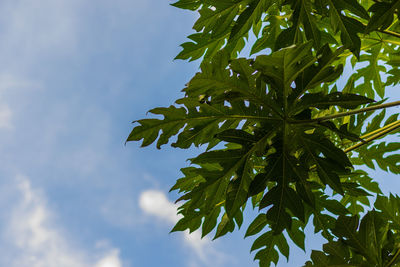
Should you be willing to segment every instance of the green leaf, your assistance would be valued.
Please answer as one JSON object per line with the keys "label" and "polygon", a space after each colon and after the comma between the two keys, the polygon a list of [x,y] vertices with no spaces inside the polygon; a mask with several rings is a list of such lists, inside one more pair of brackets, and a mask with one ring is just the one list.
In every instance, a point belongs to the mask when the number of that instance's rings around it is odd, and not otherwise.
{"label": "green leaf", "polygon": [[259,214],[253,221],[249,226],[246,232],[245,237],[251,236],[256,234],[260,232],[267,224],[268,223],[265,214]]}
{"label": "green leaf", "polygon": [[[193,165],[182,169],[183,175],[171,189],[179,191],[182,204],[178,211],[182,217],[172,231],[194,231],[201,227],[203,237],[216,229],[215,239],[243,225],[246,203],[250,197],[254,208],[259,206],[259,213],[247,229],[245,237],[260,234],[253,243],[252,250],[258,250],[255,256],[261,266],[277,264],[280,254],[289,257],[288,236],[300,248],[305,249],[304,226],[309,225],[329,241],[323,246],[323,251],[314,251],[305,266],[390,266],[396,264],[398,255],[400,223],[400,202],[397,197],[384,198],[377,184],[364,171],[354,170],[353,164],[374,168],[377,164],[381,169],[396,174],[400,173],[399,141],[385,142],[377,139],[354,148],[353,142],[368,142],[381,128],[398,121],[398,113],[387,117],[384,110],[376,116],[373,110],[350,115],[341,109],[355,110],[362,105],[371,107],[385,101],[373,102],[376,93],[383,99],[386,85],[398,83],[400,21],[395,16],[400,8],[398,0],[373,1],[343,0],[286,1],[258,0],[181,0],[173,4],[180,8],[199,11],[199,16],[193,28],[197,32],[191,35],[176,58],[192,60],[202,58],[200,69],[183,90],[185,96],[169,107],[151,109],[154,118],[138,120],[127,141],[142,141],[142,147],[155,143],[158,148],[170,141],[172,146],[186,149],[192,146],[204,146],[204,151],[190,160]],[[264,52],[254,59],[236,58],[244,47],[251,47],[251,53]],[[345,69],[351,75],[347,83],[338,79]],[[369,211],[371,197],[378,194],[373,211]],[[396,130],[389,133],[395,138],[400,132]],[[345,66],[350,63],[354,70]],[[385,83],[384,72],[388,76]]]}
{"label": "green leaf", "polygon": [[[239,102],[245,100],[251,101],[266,106],[276,114],[280,113],[278,106],[266,96],[262,94],[261,89],[256,86],[259,75],[258,73],[254,73],[255,69],[250,65],[250,61],[242,58],[236,60],[232,60],[230,66],[236,75],[231,75],[230,71],[226,69],[228,62],[228,54],[223,51],[217,54],[212,60],[203,62],[201,66],[202,72],[196,74],[194,78],[190,81],[188,85],[184,90],[189,97],[200,97],[206,95],[212,95],[216,97],[210,101],[211,104],[215,102],[227,100],[233,105],[235,98]],[[273,119],[268,109],[262,109],[254,110],[254,107],[246,108],[242,103],[240,106],[236,104],[235,108],[246,109],[252,110],[252,113],[264,114],[266,119]]]}
{"label": "green leaf", "polygon": [[371,194],[370,194],[364,190],[360,188],[359,184],[350,182],[342,182],[342,186],[347,194],[351,196],[357,196],[355,197],[364,196],[371,196]]}
{"label": "green leaf", "polygon": [[313,266],[329,266],[329,262],[327,256],[324,254],[322,252],[313,250],[311,254],[311,258],[315,265],[310,265]]}
{"label": "green leaf", "polygon": [[323,245],[323,250],[328,254],[335,257],[337,263],[342,264],[347,266],[346,263],[346,259],[348,259],[350,255],[348,248],[342,243],[344,242],[337,241],[333,241]]}
{"label": "green leaf", "polygon": [[359,161],[356,162],[357,165],[364,164],[372,168],[376,168],[372,161],[375,161],[380,168],[385,171],[389,171],[395,174],[400,174],[400,154],[394,154],[386,155],[386,153],[396,152],[400,150],[400,143],[391,143],[381,142],[381,143],[373,145],[360,147],[357,151],[359,154]]}
{"label": "green leaf", "polygon": [[259,265],[262,266],[270,266],[271,261],[272,262],[276,265],[279,259],[279,255],[277,251],[275,249],[271,248],[268,247],[257,252],[257,253],[254,258],[256,261],[256,259],[259,260]]}
{"label": "green leaf", "polygon": [[218,206],[213,209],[211,213],[206,216],[202,225],[202,237],[206,236],[209,233],[214,229],[217,224],[217,220],[220,214],[221,209],[222,208]]}
{"label": "green leaf", "polygon": [[[158,108],[150,110],[151,113],[163,115],[165,119],[145,119],[136,121],[140,124],[134,128],[126,141],[137,141],[143,138],[142,146],[147,146],[154,142],[158,137],[157,146],[159,148],[164,144],[168,143],[169,139],[178,133],[178,140],[172,146],[183,148],[187,148],[194,144],[197,146],[210,141],[220,130],[224,130],[219,124],[223,122],[228,122],[233,125],[237,124],[244,119],[259,119],[264,117],[254,113],[252,107],[247,108],[244,104],[241,107],[241,114],[238,114],[229,107],[221,105],[216,105],[202,104],[197,101],[190,99],[182,99],[177,102],[186,106],[187,108],[171,106],[168,108]],[[270,120],[267,115],[264,120]],[[183,128],[185,129],[181,132],[178,131]],[[160,131],[163,133],[159,136]]]}
{"label": "green leaf", "polygon": [[295,191],[289,187],[281,185],[282,186],[276,186],[269,190],[261,201],[260,206],[260,210],[273,204],[273,205],[267,212],[267,219],[272,222],[272,226],[273,230],[277,233],[282,232],[283,229],[287,228],[291,228],[292,221],[291,216],[287,213],[286,209],[290,210],[295,216],[304,221],[304,207],[301,200]]}
{"label": "green leaf", "polygon": [[365,142],[363,139],[354,133],[348,131],[348,127],[347,123],[340,126],[340,128],[337,128],[337,127],[333,122],[329,121],[325,122],[321,122],[320,124],[338,135],[341,139],[346,139],[350,140],[354,142]]}
{"label": "green leaf", "polygon": [[281,32],[283,27],[287,27],[287,23],[279,14],[279,9],[274,6],[269,9],[269,13],[266,17],[265,23],[266,23],[262,31],[262,36],[256,40],[252,47],[250,54],[254,54],[259,52],[267,48],[274,50],[276,40]]}
{"label": "green leaf", "polygon": [[[303,201],[307,203],[312,207],[314,207],[315,203],[315,197],[307,180],[308,180],[309,176],[308,175],[308,171],[298,166],[296,161],[293,157],[288,157],[287,160],[287,164],[284,165],[287,166],[285,171],[296,181],[296,192]],[[301,218],[304,222],[304,218],[302,214],[301,216],[297,218]],[[303,211],[301,207],[299,211]],[[294,197],[297,199],[295,195]]]}
{"label": "green leaf", "polygon": [[[301,137],[302,143],[309,156],[313,161],[316,165],[316,169],[319,177],[324,183],[329,185],[332,189],[341,194],[343,194],[343,191],[338,174],[346,171],[345,167],[351,167],[352,165],[346,155],[343,151],[339,149],[327,139],[325,139],[318,135],[314,134],[310,135],[302,135]],[[325,158],[319,156],[321,152],[325,157]]]}
{"label": "green leaf", "polygon": [[201,183],[207,181],[198,173],[198,169],[193,167],[189,167],[185,168],[182,168],[181,171],[185,176],[185,177],[178,179],[176,183],[170,190],[170,192],[174,190],[179,190],[179,192],[185,192],[193,190],[193,189]]}
{"label": "green leaf", "polygon": [[189,229],[191,233],[192,232],[199,228],[201,224],[201,220],[202,216],[201,213],[197,212],[191,214],[187,214],[182,218],[181,218],[171,231],[172,232],[179,231],[183,231],[187,229]]}
{"label": "green leaf", "polygon": [[239,16],[231,31],[230,36],[228,42],[230,42],[244,36],[250,29],[254,25],[260,20],[262,14],[267,11],[271,4],[272,0],[251,0],[248,6]]}
{"label": "green leaf", "polygon": [[287,229],[287,232],[290,238],[297,246],[305,251],[305,237],[304,230],[301,228],[303,227],[300,221],[296,220],[293,220],[292,223],[292,227],[291,229]]}
{"label": "green leaf", "polygon": [[323,207],[330,212],[336,215],[345,215],[350,213],[340,202],[334,199],[327,199],[323,197],[319,197],[318,200],[320,206]]}
{"label": "green leaf", "polygon": [[362,80],[364,82],[355,87],[354,91],[363,95],[366,95],[373,98],[377,93],[382,99],[385,95],[385,85],[382,79],[381,73],[386,73],[387,71],[386,67],[378,62],[381,58],[381,51],[383,48],[383,43],[378,41],[373,44],[370,50],[366,50],[364,54],[360,56],[359,62],[366,62],[365,67],[357,69],[357,73],[353,74],[354,80]]}
{"label": "green leaf", "polygon": [[244,205],[248,198],[248,190],[252,179],[249,173],[250,169],[249,163],[247,158],[246,161],[243,165],[238,172],[238,177],[230,182],[227,189],[226,196],[226,203],[225,205],[226,211],[229,217],[233,217],[240,211],[240,207]]}
{"label": "green leaf", "polygon": [[393,228],[399,230],[400,230],[400,197],[390,194],[390,197],[378,196],[374,205],[376,209],[382,211],[381,216],[391,223]]}
{"label": "green leaf", "polygon": [[258,173],[252,181],[249,187],[249,196],[253,196],[258,194],[261,192],[263,192],[267,185],[268,180],[272,178],[265,173]]}
{"label": "green leaf", "polygon": [[207,182],[199,184],[199,185],[191,191],[180,198],[179,200],[188,200],[196,197],[196,195],[202,196],[206,208],[211,209],[220,202],[226,200],[226,192],[231,178],[237,170],[247,159],[248,155],[245,151],[239,150],[217,150],[203,153],[190,161],[195,164],[201,165],[206,164],[216,164],[220,165],[222,169],[217,172],[205,172],[203,176]]}
{"label": "green leaf", "polygon": [[213,240],[226,234],[233,231],[235,227],[233,220],[228,217],[226,213],[225,213],[222,218],[221,221],[218,226],[217,229],[216,233],[213,239]]}
{"label": "green leaf", "polygon": [[358,4],[355,0],[350,1],[336,0],[328,0],[327,3],[329,5],[329,9],[332,27],[335,32],[339,30],[341,31],[341,39],[342,43],[352,51],[354,55],[358,57],[360,53],[361,45],[361,41],[358,34],[364,32],[364,27],[362,23],[355,19],[342,14],[343,9],[351,9],[352,12],[357,12],[358,15],[362,15],[368,18],[368,15],[365,11],[363,7]]}
{"label": "green leaf", "polygon": [[346,238],[346,242],[347,242],[360,253],[365,257],[370,260],[372,264],[376,263],[374,261],[370,251],[368,250],[367,245],[361,238],[360,234],[357,231],[359,224],[359,220],[357,216],[349,217],[343,216],[339,216],[333,231],[335,235]]}
{"label": "green leaf", "polygon": [[363,188],[369,191],[370,192],[378,194],[382,194],[382,192],[377,182],[372,180],[372,178],[368,176],[367,172],[366,172],[362,170],[356,170],[351,173],[352,174],[347,174],[342,177],[347,177],[347,181],[354,182],[358,184]]}
{"label": "green leaf", "polygon": [[223,35],[213,39],[212,34],[202,33],[196,33],[187,37],[192,41],[181,44],[181,46],[183,49],[174,59],[184,59],[182,60],[188,59],[191,61],[201,58],[205,53],[205,58],[209,58],[215,55],[218,51],[224,44],[227,35]]}
{"label": "green leaf", "polygon": [[255,69],[259,70],[269,81],[273,87],[282,89],[282,97],[286,98],[289,94],[289,88],[292,83],[302,71],[315,62],[315,59],[310,52],[310,50],[312,43],[306,43],[301,45],[280,50],[270,55],[262,55],[257,57],[254,64]]}
{"label": "green leaf", "polygon": [[279,255],[275,247],[277,247],[282,254],[288,259],[289,253],[289,247],[283,234],[276,235],[271,231],[270,231],[263,234],[255,240],[251,248],[251,252],[258,249],[263,248],[256,253],[255,258],[256,259],[260,260],[260,266],[265,266],[263,265],[269,266],[271,262],[278,263]]}
{"label": "green leaf", "polygon": [[286,239],[283,234],[277,236],[276,245],[281,253],[285,256],[288,261],[289,258],[289,246],[286,240]]}
{"label": "green leaf", "polygon": [[226,35],[229,31],[234,18],[238,15],[241,3],[236,1],[222,1],[216,5],[216,7],[211,8],[207,6],[203,6],[199,11],[200,16],[192,28],[198,32],[202,31],[203,33],[207,33],[212,32],[212,37],[217,37],[222,35]]}
{"label": "green leaf", "polygon": [[302,97],[300,102],[293,109],[292,113],[296,113],[296,111],[304,109],[308,107],[315,107],[321,109],[327,109],[332,106],[337,106],[348,109],[353,109],[361,105],[371,103],[375,101],[360,95],[352,94],[346,94],[339,92],[335,92],[327,95],[321,92],[317,93],[306,94]]}
{"label": "green leaf", "polygon": [[355,0],[334,0],[335,4],[338,8],[342,8],[347,10],[351,12],[351,13],[364,19],[369,19],[369,17],[368,13],[365,9],[363,5],[359,4],[359,2]]}
{"label": "green leaf", "polygon": [[372,5],[369,9],[368,11],[373,13],[373,15],[369,21],[367,26],[366,28],[366,32],[368,33],[374,30],[379,29],[384,30],[388,28],[392,23],[394,19],[394,15],[400,7],[400,1],[398,0],[394,0],[396,1],[384,2],[377,2]]}
{"label": "green leaf", "polygon": [[244,145],[242,146],[250,145],[256,142],[257,142],[257,140],[255,136],[248,133],[242,130],[234,129],[229,129],[215,135],[215,137],[223,141],[239,144]]}
{"label": "green leaf", "polygon": [[279,51],[279,50],[299,44],[304,43],[304,39],[303,34],[299,28],[295,26],[291,26],[281,31],[280,33],[275,41],[274,51]]}
{"label": "green leaf", "polygon": [[321,35],[320,31],[317,26],[316,19],[314,13],[312,12],[313,6],[311,2],[304,0],[298,1],[291,1],[293,11],[292,20],[295,28],[300,28],[300,22],[303,26],[307,40],[313,40],[314,45],[317,49],[320,47],[321,39]]}
{"label": "green leaf", "polygon": [[178,8],[191,10],[195,10],[199,8],[201,4],[201,0],[180,0],[170,5],[177,7]]}
{"label": "green leaf", "polygon": [[326,44],[318,51],[317,56],[317,64],[311,65],[304,70],[303,74],[298,77],[295,82],[296,84],[295,94],[294,95],[297,99],[301,96],[308,90],[312,89],[323,84],[332,82],[338,78],[342,74],[343,70],[343,66],[341,63],[337,66],[332,66],[332,63],[337,60],[339,55],[344,51],[343,47],[339,48],[334,52],[332,53],[330,46]]}
{"label": "green leaf", "polygon": [[311,258],[313,262],[307,262],[308,266],[392,266],[389,263],[397,252],[394,248],[394,242],[391,232],[388,228],[389,224],[381,214],[374,210],[367,213],[360,222],[357,216],[349,217],[343,216],[339,216],[333,231],[338,240],[336,241],[330,241],[323,246],[323,252],[313,251]]}

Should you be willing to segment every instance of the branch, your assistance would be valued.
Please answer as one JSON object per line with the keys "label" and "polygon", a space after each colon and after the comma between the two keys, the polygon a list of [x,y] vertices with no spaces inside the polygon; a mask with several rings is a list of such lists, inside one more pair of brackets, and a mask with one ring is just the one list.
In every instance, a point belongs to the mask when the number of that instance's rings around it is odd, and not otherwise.
{"label": "branch", "polygon": [[376,30],[382,33],[390,35],[395,37],[400,38],[400,34],[399,33],[388,30],[384,30],[378,29]]}
{"label": "branch", "polygon": [[[371,137],[367,138],[362,142],[360,142],[344,150],[345,153],[347,153],[373,141],[379,138],[384,136],[389,133],[397,129],[400,129],[400,121],[398,121],[395,123],[390,127],[384,127],[378,130],[381,130],[376,134],[372,135]],[[385,128],[387,129],[384,129]]]}
{"label": "branch", "polygon": [[391,127],[400,123],[400,120],[398,120],[396,121],[391,123],[383,127],[371,132],[367,133],[359,138],[363,139],[368,138],[368,137],[380,132]]}
{"label": "branch", "polygon": [[400,254],[400,248],[399,248],[396,253],[391,260],[386,266],[387,267],[389,267],[393,265],[399,256]]}
{"label": "branch", "polygon": [[296,124],[302,124],[317,123],[330,120],[336,118],[344,117],[346,116],[353,115],[369,111],[387,108],[396,106],[400,106],[400,101],[397,101],[393,102],[377,105],[372,106],[360,109],[344,112],[339,113],[326,116],[309,120],[290,120],[289,123]]}
{"label": "branch", "polygon": [[[376,31],[389,35],[399,38],[400,38],[400,33],[395,32],[388,30],[376,29]],[[367,24],[363,23],[361,23],[365,26],[367,26]]]}
{"label": "branch", "polygon": [[[343,151],[346,153],[347,153],[358,148],[363,145],[367,144],[397,129],[400,128],[400,120],[386,126],[379,129],[375,131],[365,135],[360,138],[364,138],[365,136],[369,136],[375,132],[379,132],[377,134],[373,135],[369,138],[365,139],[364,141],[360,142],[355,145],[348,148]],[[310,171],[312,171],[316,169],[316,165],[314,165],[310,167]],[[400,254],[400,250],[399,248],[399,252]]]}
{"label": "branch", "polygon": [[[372,45],[374,45],[382,43],[388,43],[398,45],[400,45],[400,42],[395,40],[381,39],[369,37],[366,37],[365,39],[377,41],[378,42]],[[366,49],[362,47],[361,50],[365,50]],[[368,48],[367,46],[366,48]]]}

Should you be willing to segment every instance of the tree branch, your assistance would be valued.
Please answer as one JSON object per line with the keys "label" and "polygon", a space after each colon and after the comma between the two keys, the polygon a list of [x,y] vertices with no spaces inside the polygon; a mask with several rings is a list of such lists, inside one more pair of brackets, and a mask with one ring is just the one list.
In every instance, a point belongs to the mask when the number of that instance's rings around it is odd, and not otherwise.
{"label": "tree branch", "polygon": [[[373,135],[369,138],[365,139],[364,141],[360,142],[355,145],[348,148],[343,151],[346,153],[347,153],[356,149],[363,145],[367,144],[397,129],[400,128],[400,120],[388,125],[368,134],[361,137],[362,138],[363,138],[368,135],[369,136],[375,132],[379,132],[378,133]],[[316,165],[314,165],[308,170],[312,171],[316,169]]]}
{"label": "tree branch", "polygon": [[395,37],[400,38],[400,34],[399,33],[388,30],[384,30],[378,29],[376,30],[382,33],[390,35]]}
{"label": "tree branch", "polygon": [[399,256],[400,254],[400,248],[399,248],[396,253],[391,260],[386,266],[387,267],[389,267],[393,265]]}
{"label": "tree branch", "polygon": [[400,120],[398,120],[396,121],[391,123],[387,125],[386,125],[383,127],[371,132],[367,133],[360,137],[362,139],[368,138],[368,137],[380,132],[391,127],[400,123]]}
{"label": "tree branch", "polygon": [[336,118],[344,117],[346,116],[353,115],[365,112],[370,111],[387,108],[396,106],[400,106],[400,101],[396,101],[394,102],[393,102],[377,105],[372,106],[360,109],[343,112],[326,116],[313,119],[309,120],[290,120],[289,123],[294,124],[302,124],[317,123],[330,120]]}
{"label": "tree branch", "polygon": [[[400,38],[400,33],[395,32],[388,30],[376,29],[376,31],[389,35],[399,38]],[[361,23],[365,26],[367,26],[367,24],[365,23]]]}
{"label": "tree branch", "polygon": [[383,130],[382,129],[386,127],[384,127],[380,129],[381,131],[376,134],[372,135],[371,137],[367,138],[362,142],[360,142],[344,150],[345,153],[347,153],[373,141],[397,129],[400,129],[400,121],[398,121],[393,125]]}

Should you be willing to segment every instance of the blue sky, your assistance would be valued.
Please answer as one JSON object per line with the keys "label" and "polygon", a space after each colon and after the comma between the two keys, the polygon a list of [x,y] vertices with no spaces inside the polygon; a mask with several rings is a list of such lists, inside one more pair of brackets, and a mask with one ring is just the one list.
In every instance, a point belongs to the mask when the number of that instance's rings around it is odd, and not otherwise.
{"label": "blue sky", "polygon": [[[173,202],[177,195],[167,193],[174,181],[180,177],[179,168],[187,165],[186,158],[193,156],[197,150],[182,151],[165,146],[160,151],[152,147],[140,148],[138,143],[128,143],[125,147],[124,142],[132,127],[131,121],[145,117],[147,110],[157,106],[168,106],[178,97],[183,86],[197,70],[198,62],[190,63],[172,60],[180,50],[179,45],[191,31],[195,15],[169,6],[167,1],[155,0],[142,1],[120,0],[109,1],[55,0],[2,0],[0,6],[0,161],[0,266],[21,267],[85,266],[102,267],[172,266],[176,267],[225,266],[257,266],[249,252],[252,239],[243,239],[244,230],[212,242],[207,238],[200,240],[198,234],[168,233],[177,219]],[[386,191],[399,192],[400,183],[394,175],[378,172],[377,177]],[[293,248],[291,263],[282,262],[279,266],[300,266],[306,258],[301,250]],[[321,245],[319,237],[312,237],[306,240],[310,248],[317,248]],[[399,96],[398,89],[392,89],[391,97]],[[250,210],[247,215],[254,216]]]}

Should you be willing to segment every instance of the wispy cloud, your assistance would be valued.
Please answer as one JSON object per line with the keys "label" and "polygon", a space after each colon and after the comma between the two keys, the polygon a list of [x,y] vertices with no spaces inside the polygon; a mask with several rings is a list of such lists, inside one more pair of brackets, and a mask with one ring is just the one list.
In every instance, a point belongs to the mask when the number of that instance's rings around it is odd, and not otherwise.
{"label": "wispy cloud", "polygon": [[[140,194],[139,203],[140,208],[147,214],[155,217],[164,222],[166,221],[172,225],[176,224],[181,217],[177,212],[178,205],[168,200],[167,196],[162,191],[156,190],[146,190]],[[208,237],[201,238],[200,230],[189,234],[188,230],[183,233],[183,238],[186,244],[188,244],[195,253],[200,262],[190,258],[189,266],[210,266],[211,263],[214,266],[218,266],[225,261],[225,255],[222,253],[216,250],[211,241]]]}
{"label": "wispy cloud", "polygon": [[20,197],[20,201],[14,205],[11,205],[12,210],[11,215],[5,225],[3,235],[8,240],[7,244],[1,244],[8,253],[3,255],[0,261],[1,265],[13,267],[51,267],[55,266],[60,267],[86,267],[90,266],[99,267],[122,267],[122,262],[119,256],[119,250],[116,248],[110,248],[104,249],[100,252],[90,249],[77,248],[72,245],[73,241],[62,229],[55,221],[53,212],[47,208],[45,197],[37,190],[33,189],[28,178],[21,176],[17,177],[16,192]]}
{"label": "wispy cloud", "polygon": [[119,258],[119,252],[117,249],[113,249],[103,258],[99,261],[97,263],[95,266],[96,267],[121,267],[122,265],[121,261]]}
{"label": "wispy cloud", "polygon": [[160,191],[156,190],[148,190],[141,193],[139,200],[139,205],[142,210],[148,214],[156,217],[163,220],[167,220],[170,224],[174,224],[181,218],[177,215],[177,211],[178,205],[175,204],[169,201],[164,193]]}

